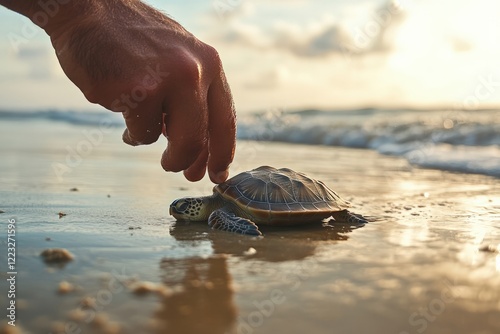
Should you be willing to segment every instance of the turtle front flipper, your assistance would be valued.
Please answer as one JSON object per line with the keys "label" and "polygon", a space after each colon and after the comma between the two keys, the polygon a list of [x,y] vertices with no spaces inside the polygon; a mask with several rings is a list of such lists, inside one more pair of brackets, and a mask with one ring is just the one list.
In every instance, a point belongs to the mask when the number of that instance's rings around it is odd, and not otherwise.
{"label": "turtle front flipper", "polygon": [[208,224],[212,229],[216,229],[231,232],[238,233],[246,235],[258,236],[262,235],[258,228],[256,224],[249,220],[244,218],[239,217],[230,212],[223,209],[218,209],[211,213],[208,219]]}
{"label": "turtle front flipper", "polygon": [[354,225],[363,225],[368,223],[368,222],[363,216],[357,215],[352,213],[347,210],[340,210],[342,211],[334,212],[333,211],[332,216],[337,222],[344,223],[348,223]]}

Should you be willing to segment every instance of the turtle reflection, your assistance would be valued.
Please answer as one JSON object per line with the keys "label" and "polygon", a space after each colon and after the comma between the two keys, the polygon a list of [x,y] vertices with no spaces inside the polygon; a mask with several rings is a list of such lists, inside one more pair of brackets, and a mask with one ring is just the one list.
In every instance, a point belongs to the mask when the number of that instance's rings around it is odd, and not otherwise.
{"label": "turtle reflection", "polygon": [[[196,244],[198,243],[209,242],[213,250],[214,254],[224,254],[271,262],[278,262],[304,259],[314,255],[317,245],[326,242],[330,243],[348,240],[348,234],[357,227],[353,227],[347,224],[330,223],[322,223],[287,228],[269,227],[261,228],[265,234],[265,238],[254,238],[246,236],[240,236],[221,231],[213,230],[205,223],[195,223],[177,222],[171,228],[170,233],[176,240]],[[252,254],[248,255],[248,250],[252,248],[257,251]]]}
{"label": "turtle reflection", "polygon": [[237,310],[233,298],[232,280],[228,271],[226,256],[216,256],[208,258],[164,259],[160,262],[163,283],[172,288],[173,292],[162,299],[160,308],[156,313],[157,322],[154,329],[156,333],[188,333],[211,334],[233,333],[236,325]]}

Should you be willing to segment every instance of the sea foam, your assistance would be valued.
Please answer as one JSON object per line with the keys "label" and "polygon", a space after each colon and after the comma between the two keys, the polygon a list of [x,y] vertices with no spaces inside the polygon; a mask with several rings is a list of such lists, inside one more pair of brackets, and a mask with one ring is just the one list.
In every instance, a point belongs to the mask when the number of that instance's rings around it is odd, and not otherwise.
{"label": "sea foam", "polygon": [[[456,110],[429,111],[370,109],[359,110],[331,111],[307,110],[285,112],[279,111],[244,114],[238,116],[238,139],[243,140],[272,141],[281,142],[369,149],[375,150],[383,154],[405,157],[411,164],[424,167],[468,173],[477,173],[500,177],[500,111],[496,110],[468,111]],[[124,121],[120,114],[109,112],[74,112],[53,110],[26,112],[0,111],[0,120],[43,120],[51,122],[63,122],[75,125],[98,126],[104,123],[108,126],[124,127]]]}

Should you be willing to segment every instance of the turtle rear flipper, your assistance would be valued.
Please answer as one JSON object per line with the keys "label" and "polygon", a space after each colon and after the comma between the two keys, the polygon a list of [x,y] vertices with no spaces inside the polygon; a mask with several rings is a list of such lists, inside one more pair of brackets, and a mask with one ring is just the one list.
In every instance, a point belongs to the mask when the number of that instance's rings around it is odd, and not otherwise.
{"label": "turtle rear flipper", "polygon": [[261,236],[262,234],[255,223],[247,219],[239,217],[230,212],[223,209],[218,209],[211,213],[208,220],[208,225],[213,229],[215,229],[247,235],[257,236]]}
{"label": "turtle rear flipper", "polygon": [[348,223],[354,225],[363,225],[368,223],[368,222],[363,216],[357,215],[352,213],[347,210],[340,210],[342,211],[334,212],[333,211],[332,216],[335,220],[336,221],[340,223]]}

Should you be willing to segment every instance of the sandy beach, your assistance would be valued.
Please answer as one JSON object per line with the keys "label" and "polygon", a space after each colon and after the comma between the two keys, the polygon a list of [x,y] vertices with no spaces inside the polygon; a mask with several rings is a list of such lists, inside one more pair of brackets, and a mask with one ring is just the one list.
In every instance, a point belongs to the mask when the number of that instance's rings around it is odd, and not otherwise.
{"label": "sandy beach", "polygon": [[[0,333],[221,333],[408,334],[500,334],[500,179],[489,176],[455,173],[414,167],[401,157],[384,156],[371,150],[247,141],[239,141],[231,175],[263,165],[291,168],[323,181],[352,203],[352,211],[369,217],[373,222],[355,230],[343,225],[330,224],[282,229],[263,228],[264,238],[255,238],[211,230],[204,224],[177,223],[168,213],[168,204],[182,196],[210,194],[213,186],[207,179],[197,183],[189,183],[179,174],[164,173],[159,162],[165,139],[148,147],[130,147],[121,143],[121,129],[77,126],[43,121],[2,121],[0,125],[0,223],[0,276]],[[7,255],[9,222],[15,222],[15,298],[7,297],[11,286]],[[62,262],[45,261],[40,255],[45,249],[64,248],[74,256],[73,260]],[[8,325],[9,305],[15,299],[15,327]]]}

